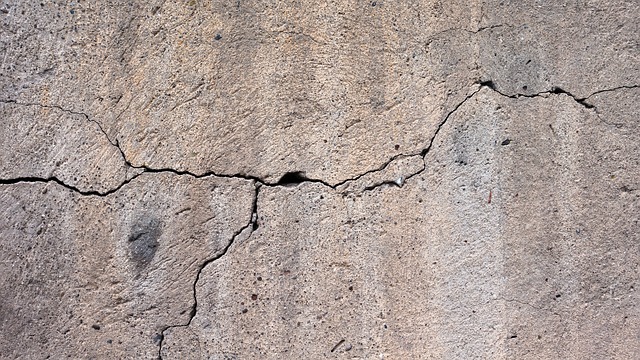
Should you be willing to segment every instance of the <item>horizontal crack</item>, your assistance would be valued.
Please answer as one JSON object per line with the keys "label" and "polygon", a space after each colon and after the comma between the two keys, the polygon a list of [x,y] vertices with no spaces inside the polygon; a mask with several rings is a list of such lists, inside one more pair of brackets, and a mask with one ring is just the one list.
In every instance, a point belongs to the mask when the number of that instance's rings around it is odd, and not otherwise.
{"label": "horizontal crack", "polygon": [[[0,103],[13,104],[24,106],[36,106],[55,109],[71,114],[83,116],[89,121],[95,123],[108,141],[117,148],[123,160],[128,167],[143,171],[124,181],[116,187],[103,192],[91,190],[81,190],[75,186],[67,184],[55,177],[44,178],[34,177],[21,177],[9,179],[0,179],[0,184],[12,184],[24,182],[39,182],[43,183],[54,182],[68,189],[83,195],[105,196],[114,193],[143,173],[161,173],[166,172],[178,175],[188,175],[197,178],[213,177],[235,179],[251,180],[268,187],[286,186],[287,187],[304,183],[317,183],[334,190],[347,183],[356,181],[367,175],[384,170],[395,161],[401,158],[420,155],[424,160],[431,149],[435,139],[443,126],[448,120],[463,104],[474,96],[484,87],[488,88],[505,97],[515,99],[522,97],[533,98],[551,94],[565,94],[582,106],[588,109],[595,109],[594,105],[590,104],[587,100],[597,94],[625,89],[631,89],[640,87],[639,85],[626,85],[608,89],[597,90],[585,98],[578,97],[569,92],[558,87],[554,87],[550,90],[533,94],[519,94],[509,95],[498,90],[492,80],[479,83],[480,87],[467,96],[448,113],[438,126],[427,147],[419,152],[410,154],[397,154],[378,167],[367,171],[332,185],[321,179],[308,178],[301,172],[292,172],[284,174],[278,182],[269,182],[257,176],[239,173],[233,174],[223,174],[210,171],[200,174],[196,174],[186,170],[178,170],[170,168],[154,168],[144,165],[135,165],[130,162],[116,140],[111,140],[98,121],[91,119],[88,114],[71,110],[55,105],[49,105],[33,103],[22,103],[12,100],[0,100]],[[393,185],[401,187],[407,180],[423,172],[426,168],[426,163],[421,170],[405,176],[400,183],[396,181],[386,181],[366,187],[363,191],[370,191],[384,185]],[[495,25],[479,29],[475,32],[496,28],[504,25]],[[470,32],[475,31],[464,30]]]}
{"label": "horizontal crack", "polygon": [[56,177],[41,178],[39,177],[21,177],[4,179],[0,179],[0,184],[7,184],[5,185],[24,183],[47,183],[52,182],[57,184],[65,188],[84,196],[98,196],[102,197],[107,196],[116,192],[124,186],[142,174],[143,173],[139,173],[124,181],[122,183],[115,187],[106,191],[102,192],[95,190],[82,190],[75,186],[64,183],[64,182]]}
{"label": "horizontal crack", "polygon": [[145,172],[150,173],[160,173],[167,172],[179,175],[188,175],[197,178],[215,177],[220,178],[251,180],[256,182],[263,186],[270,187],[288,187],[302,183],[318,183],[324,186],[335,189],[336,185],[333,186],[324,181],[319,179],[307,178],[303,176],[293,180],[287,180],[289,174],[300,174],[300,172],[294,172],[285,174],[278,182],[268,182],[261,178],[256,176],[244,174],[227,174],[210,171],[200,174],[196,174],[186,170],[177,170],[169,168],[154,168],[143,165],[144,166],[129,165],[135,169],[141,169]]}
{"label": "horizontal crack", "polygon": [[443,35],[454,32],[464,32],[473,35],[478,34],[484,31],[504,27],[513,27],[512,25],[502,24],[493,24],[495,25],[485,26],[481,27],[475,30],[471,30],[462,28],[451,28],[440,31],[430,35],[426,40],[426,44],[429,44]]}
{"label": "horizontal crack", "polygon": [[[105,196],[114,193],[141,174],[136,174],[121,183],[113,188],[102,192],[91,190],[82,190],[75,186],[66,183],[56,177],[50,177],[46,178],[40,177],[21,177],[5,179],[0,179],[0,184],[31,183],[41,182],[40,183],[54,182],[66,188],[82,195]],[[129,168],[134,168],[131,164],[117,142],[110,139],[106,132],[98,121],[94,120],[86,113],[72,110],[56,105],[20,102],[13,100],[0,99],[0,103],[7,104],[12,104],[25,107],[34,106],[49,109],[55,109],[68,114],[82,116],[88,121],[95,124],[108,142],[118,150],[123,161]]]}
{"label": "horizontal crack", "polygon": [[502,92],[498,89],[493,81],[489,80],[481,83],[481,85],[485,86],[497,93],[505,97],[516,99],[523,97],[528,98],[533,98],[553,94],[564,94],[572,98],[575,102],[588,109],[592,109],[596,107],[592,104],[588,103],[588,99],[595,95],[602,93],[611,92],[623,89],[631,89],[640,87],[639,85],[627,85],[619,86],[614,88],[598,90],[585,97],[579,97],[559,87],[552,87],[551,90],[539,92],[535,94],[524,94],[518,93],[511,95]]}
{"label": "horizontal crack", "polygon": [[[400,158],[420,155],[424,158],[430,149],[436,136],[444,124],[457,109],[480,90],[479,88],[467,97],[450,111],[439,125],[426,148],[415,154],[397,154],[376,169],[372,169],[353,177],[332,185],[320,179],[307,178],[302,172],[285,173],[278,182],[269,182],[259,177],[245,174],[222,174],[211,171],[200,174],[196,174],[186,170],[178,170],[170,168],[153,168],[146,165],[135,165],[131,163],[117,141],[112,141],[97,121],[91,120],[89,116],[85,113],[72,111],[58,106],[26,103],[20,103],[10,100],[2,102],[26,106],[38,106],[48,108],[54,108],[72,114],[81,115],[98,126],[110,143],[117,148],[126,165],[131,168],[142,170],[142,172],[125,181],[116,187],[105,192],[91,191],[83,191],[72,185],[67,184],[55,177],[47,178],[27,177],[21,178],[0,180],[0,183],[9,184],[21,182],[47,182],[52,181],[82,195],[90,195],[105,196],[115,192],[143,173],[170,173],[178,175],[187,175],[197,178],[215,177],[220,178],[251,180],[268,187],[290,186],[308,182],[317,183],[334,190],[346,183],[356,181],[365,176],[385,169],[396,160]],[[424,170],[424,165],[421,170],[406,177],[400,184],[396,181],[392,182],[385,182],[364,188],[367,192],[380,186],[391,183],[401,187],[406,180],[418,174]]]}
{"label": "horizontal crack", "polygon": [[587,100],[593,96],[599,94],[603,93],[616,91],[624,89],[631,89],[640,88],[640,85],[622,85],[624,86],[619,86],[614,88],[599,90],[591,94],[583,100]]}
{"label": "horizontal crack", "polygon": [[[522,97],[533,98],[551,94],[564,94],[572,98],[575,102],[588,109],[597,110],[594,105],[587,102],[588,99],[597,94],[624,89],[629,89],[638,88],[638,85],[622,86],[609,89],[599,90],[584,98],[580,98],[558,87],[553,87],[552,90],[531,95],[521,94],[510,95],[500,92],[496,87],[492,80],[479,83],[480,87],[469,95],[449,112],[444,119],[439,125],[434,134],[430,140],[429,144],[421,153],[424,162],[426,160],[426,156],[430,151],[433,145],[434,141],[441,129],[451,116],[465,103],[478,93],[484,87],[488,88],[502,96],[514,99]],[[391,186],[402,187],[407,180],[423,172],[427,168],[425,163],[422,169],[396,181],[385,181],[366,187],[363,191],[370,191],[382,186]],[[383,170],[394,161],[401,156],[414,156],[418,154],[401,154],[395,156],[378,169],[369,171],[353,179],[354,180],[358,179],[363,176],[370,173]],[[500,27],[499,26],[488,27],[485,29]],[[353,180],[348,180],[342,183],[345,183]]]}

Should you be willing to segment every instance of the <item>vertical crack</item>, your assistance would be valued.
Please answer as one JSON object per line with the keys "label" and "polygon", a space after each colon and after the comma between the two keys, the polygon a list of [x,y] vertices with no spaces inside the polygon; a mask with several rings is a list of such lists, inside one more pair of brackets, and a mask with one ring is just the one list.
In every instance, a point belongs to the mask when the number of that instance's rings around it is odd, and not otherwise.
{"label": "vertical crack", "polygon": [[210,264],[220,259],[226,255],[237,239],[245,230],[250,229],[250,231],[246,238],[249,238],[254,231],[259,228],[257,210],[259,194],[262,184],[256,182],[252,208],[252,212],[248,223],[234,233],[231,239],[220,253],[204,261],[198,270],[192,287],[193,299],[193,304],[191,309],[190,316],[186,324],[174,325],[166,326],[159,335],[158,355],[158,359],[162,359],[162,352],[166,331],[173,328],[184,327],[188,327],[196,316],[198,307],[197,292],[197,285],[200,279],[203,270]]}

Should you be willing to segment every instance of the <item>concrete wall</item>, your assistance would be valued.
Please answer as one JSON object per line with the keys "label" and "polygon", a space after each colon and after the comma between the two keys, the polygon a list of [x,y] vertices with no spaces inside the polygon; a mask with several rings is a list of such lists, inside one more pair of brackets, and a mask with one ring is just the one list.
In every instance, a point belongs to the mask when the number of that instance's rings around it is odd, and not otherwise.
{"label": "concrete wall", "polygon": [[640,359],[640,122],[636,106],[640,101],[640,8],[637,1],[330,1],[89,1],[65,2],[14,1],[0,3],[0,359],[121,358],[214,359]]}

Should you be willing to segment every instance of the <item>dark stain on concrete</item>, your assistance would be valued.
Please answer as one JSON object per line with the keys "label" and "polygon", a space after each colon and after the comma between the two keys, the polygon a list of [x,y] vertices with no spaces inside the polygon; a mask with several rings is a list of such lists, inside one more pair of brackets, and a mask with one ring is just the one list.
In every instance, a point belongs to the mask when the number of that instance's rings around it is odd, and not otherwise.
{"label": "dark stain on concrete", "polygon": [[154,217],[146,216],[142,216],[136,220],[131,228],[128,238],[128,242],[130,258],[138,267],[146,267],[153,259],[159,245],[158,239],[159,239],[162,233],[162,224],[160,220]]}

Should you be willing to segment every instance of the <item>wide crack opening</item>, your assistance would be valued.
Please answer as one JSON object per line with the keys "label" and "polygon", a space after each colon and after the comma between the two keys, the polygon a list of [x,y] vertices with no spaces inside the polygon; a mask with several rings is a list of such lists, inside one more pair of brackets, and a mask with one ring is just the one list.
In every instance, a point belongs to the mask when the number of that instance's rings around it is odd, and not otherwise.
{"label": "wide crack opening", "polygon": [[310,181],[312,180],[306,177],[304,172],[297,171],[295,172],[288,172],[284,174],[276,184],[276,185],[280,186],[291,187],[296,186],[304,182]]}

